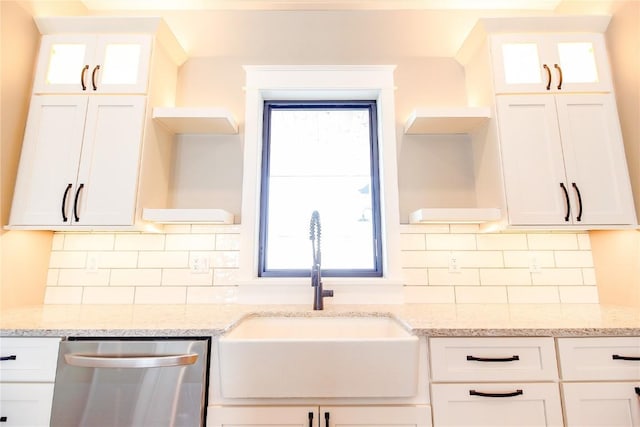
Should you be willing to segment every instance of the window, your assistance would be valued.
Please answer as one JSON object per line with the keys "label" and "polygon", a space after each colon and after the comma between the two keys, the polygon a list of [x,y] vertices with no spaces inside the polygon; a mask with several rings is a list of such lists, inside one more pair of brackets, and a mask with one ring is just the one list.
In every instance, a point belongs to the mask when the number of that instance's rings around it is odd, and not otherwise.
{"label": "window", "polygon": [[382,277],[379,173],[376,101],[344,101],[264,101],[262,156],[260,199],[260,214],[258,275],[264,277],[308,277],[312,261],[312,246],[310,240],[309,223],[313,211],[319,211],[321,224],[322,274],[329,277]]}

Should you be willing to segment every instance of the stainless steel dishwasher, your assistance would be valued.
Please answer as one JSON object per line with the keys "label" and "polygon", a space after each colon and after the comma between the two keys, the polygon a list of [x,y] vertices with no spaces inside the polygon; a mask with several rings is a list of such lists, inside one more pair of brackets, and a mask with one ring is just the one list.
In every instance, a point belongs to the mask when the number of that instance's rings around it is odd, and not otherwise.
{"label": "stainless steel dishwasher", "polygon": [[181,427],[203,426],[205,421],[208,379],[208,360],[210,352],[210,338],[167,338],[159,339],[154,337],[149,339],[103,338],[69,338],[60,342],[51,419],[51,426],[58,427],[84,426],[91,427],[160,427],[164,426]]}

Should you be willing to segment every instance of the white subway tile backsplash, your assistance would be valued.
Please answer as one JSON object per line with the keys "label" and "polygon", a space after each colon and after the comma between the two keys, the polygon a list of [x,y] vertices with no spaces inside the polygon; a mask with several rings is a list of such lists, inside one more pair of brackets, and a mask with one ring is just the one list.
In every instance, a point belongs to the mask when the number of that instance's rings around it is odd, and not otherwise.
{"label": "white subway tile backsplash", "polygon": [[426,241],[426,250],[476,250],[476,234],[431,234],[429,235],[425,235]]}
{"label": "white subway tile backsplash", "polygon": [[45,291],[44,304],[82,304],[82,296],[84,288],[80,287],[68,287],[57,286],[53,287],[47,287]]}
{"label": "white subway tile backsplash", "polygon": [[157,250],[165,250],[165,234],[127,234],[123,233],[115,235],[115,243],[114,247],[116,251],[120,250],[124,251]]}
{"label": "white subway tile backsplash", "polygon": [[477,234],[477,248],[480,250],[528,250],[527,236],[524,234]]}
{"label": "white subway tile backsplash", "polygon": [[77,233],[79,234],[70,233],[65,236],[63,247],[66,251],[87,250],[113,250],[114,244],[114,235],[107,233]]}
{"label": "white subway tile backsplash", "polygon": [[213,273],[210,268],[207,273],[194,273],[188,268],[184,269],[163,269],[161,284],[163,286],[211,286],[213,283]]}
{"label": "white subway tile backsplash", "polygon": [[82,304],[133,304],[135,289],[134,287],[97,287],[93,288],[86,288],[83,293],[82,300]]}
{"label": "white subway tile backsplash", "polygon": [[188,268],[189,252],[185,251],[168,251],[164,252],[156,251],[139,251],[138,268]]}
{"label": "white subway tile backsplash", "polygon": [[401,250],[426,250],[425,243],[425,234],[400,234],[400,244]]}
{"label": "white subway tile backsplash", "polygon": [[[240,252],[240,225],[190,225],[165,225],[161,233],[54,233],[45,300],[47,304],[99,304],[173,304],[228,303],[237,301]],[[400,244],[405,302],[456,303],[528,303],[597,302],[597,289],[588,233],[481,233],[475,224],[442,224],[414,225],[400,225]],[[209,259],[209,270],[203,274],[192,273],[190,266],[196,256]],[[458,272],[449,272],[450,256],[455,257],[460,268]],[[535,266],[540,272],[531,272]]]}
{"label": "white subway tile backsplash", "polygon": [[146,268],[144,269],[114,269],[111,271],[110,286],[158,286],[161,284],[162,270],[158,268],[156,269]]}
{"label": "white subway tile backsplash", "polygon": [[135,289],[135,293],[134,304],[185,304],[186,302],[187,286],[183,286],[181,287],[141,287]]}
{"label": "white subway tile backsplash", "polygon": [[565,303],[598,303],[599,299],[598,294],[598,290],[596,286],[559,286],[560,302]]}
{"label": "white subway tile backsplash", "polygon": [[165,247],[167,251],[194,250],[204,251],[215,250],[215,235],[205,234],[171,234],[166,236]]}
{"label": "white subway tile backsplash", "polygon": [[531,274],[528,268],[527,269],[519,268],[507,268],[499,269],[489,268],[487,269],[480,269],[480,284],[483,286],[494,286],[498,285],[507,286],[524,286],[532,284]]}
{"label": "white subway tile backsplash", "polygon": [[472,287],[461,286],[455,287],[456,303],[472,303],[477,304],[500,303],[508,303],[507,291],[507,287],[502,286]]}

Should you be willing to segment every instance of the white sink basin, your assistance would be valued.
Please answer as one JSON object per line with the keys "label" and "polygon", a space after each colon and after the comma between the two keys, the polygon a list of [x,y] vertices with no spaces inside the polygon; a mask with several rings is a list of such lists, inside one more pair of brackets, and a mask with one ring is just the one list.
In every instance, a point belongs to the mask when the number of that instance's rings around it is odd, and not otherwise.
{"label": "white sink basin", "polygon": [[388,317],[248,317],[219,340],[220,385],[223,396],[231,398],[363,397],[394,397],[413,396],[417,393],[418,370],[418,337],[414,336],[395,320]]}

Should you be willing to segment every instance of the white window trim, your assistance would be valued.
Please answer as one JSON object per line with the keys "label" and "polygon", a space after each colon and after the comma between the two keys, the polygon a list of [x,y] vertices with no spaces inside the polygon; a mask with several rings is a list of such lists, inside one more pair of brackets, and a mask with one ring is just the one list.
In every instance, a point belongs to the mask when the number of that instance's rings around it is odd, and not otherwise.
{"label": "white window trim", "polygon": [[383,261],[383,278],[323,278],[324,287],[336,290],[335,297],[326,303],[403,303],[400,255],[400,231],[397,168],[395,115],[393,74],[395,66],[382,65],[378,66],[245,66],[246,77],[245,94],[246,98],[242,209],[239,282],[239,303],[302,303],[312,301],[306,297],[312,292],[309,280],[304,278],[257,278],[259,237],[259,215],[262,141],[263,105],[265,100],[301,100],[316,99],[337,100],[372,99],[377,101],[380,172]]}

